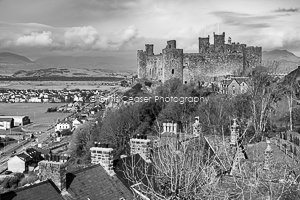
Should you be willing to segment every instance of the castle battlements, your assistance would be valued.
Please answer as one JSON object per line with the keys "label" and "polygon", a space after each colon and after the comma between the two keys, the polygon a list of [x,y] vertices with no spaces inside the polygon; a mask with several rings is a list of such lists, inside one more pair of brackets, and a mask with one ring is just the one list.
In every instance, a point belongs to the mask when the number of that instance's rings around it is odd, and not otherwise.
{"label": "castle battlements", "polygon": [[210,37],[198,37],[198,44],[199,48],[198,53],[184,53],[183,50],[176,47],[176,40],[168,40],[166,47],[162,49],[162,53],[155,55],[153,51],[154,44],[145,44],[145,51],[139,49],[137,52],[138,78],[146,78],[152,80],[163,82],[172,78],[178,78],[183,81],[184,84],[188,84],[202,80],[213,75],[217,75],[231,73],[238,71],[240,72],[250,68],[253,68],[262,62],[262,47],[247,46],[246,44],[234,43],[229,36],[227,43],[225,43],[225,32],[218,34],[213,33],[214,39],[214,44],[210,44]]}

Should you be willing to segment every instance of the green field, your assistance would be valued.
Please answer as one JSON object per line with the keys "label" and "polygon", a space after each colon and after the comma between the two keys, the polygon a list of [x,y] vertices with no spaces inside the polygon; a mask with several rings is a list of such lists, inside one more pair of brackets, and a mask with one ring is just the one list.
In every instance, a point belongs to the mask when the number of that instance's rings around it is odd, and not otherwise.
{"label": "green field", "polygon": [[59,112],[51,113],[46,113],[48,107],[58,107],[64,105],[64,103],[0,103],[0,115],[8,115],[12,116],[17,115],[21,116],[24,115],[29,116],[30,120],[33,123],[29,126],[25,128],[31,130],[42,130],[46,129],[52,125],[56,123],[57,119],[62,119],[71,114],[69,113],[57,113]]}

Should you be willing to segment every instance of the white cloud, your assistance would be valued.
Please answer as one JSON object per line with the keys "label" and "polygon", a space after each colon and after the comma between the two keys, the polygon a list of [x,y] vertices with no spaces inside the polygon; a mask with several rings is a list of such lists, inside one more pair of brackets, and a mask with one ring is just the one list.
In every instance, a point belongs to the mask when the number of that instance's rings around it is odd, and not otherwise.
{"label": "white cloud", "polygon": [[264,48],[268,49],[281,48],[292,49],[296,49],[299,47],[300,41],[300,33],[299,29],[295,27],[296,28],[291,28],[287,29],[287,28],[283,29],[267,28],[260,31],[255,37],[251,39],[251,41],[254,45],[261,46]]}
{"label": "white cloud", "polygon": [[25,24],[8,24],[0,23],[0,28],[2,28],[6,34],[0,32],[0,43],[3,48],[18,47],[29,48],[45,48],[45,50],[59,50],[63,51],[84,50],[114,51],[120,51],[129,49],[143,38],[139,33],[137,26],[132,25],[122,30],[118,30],[107,34],[100,34],[98,30],[92,26],[74,27],[63,27],[59,28],[38,24],[29,23]]}
{"label": "white cloud", "polygon": [[163,37],[166,39],[170,39],[185,38],[189,39],[194,38],[198,38],[200,33],[201,29],[200,27],[196,28],[189,26],[191,27],[185,27],[178,29],[170,31],[170,32]]}
{"label": "white cloud", "polygon": [[64,43],[67,48],[71,47],[72,48],[76,48],[91,49],[96,43],[99,38],[99,34],[97,30],[94,27],[90,26],[85,26],[83,27],[74,27],[67,29],[65,33],[64,34]]}
{"label": "white cloud", "polygon": [[31,34],[29,35],[24,35],[16,39],[18,40],[15,41],[15,45],[20,46],[49,46],[53,43],[52,34],[50,31],[44,31],[40,33],[38,32],[31,32]]}

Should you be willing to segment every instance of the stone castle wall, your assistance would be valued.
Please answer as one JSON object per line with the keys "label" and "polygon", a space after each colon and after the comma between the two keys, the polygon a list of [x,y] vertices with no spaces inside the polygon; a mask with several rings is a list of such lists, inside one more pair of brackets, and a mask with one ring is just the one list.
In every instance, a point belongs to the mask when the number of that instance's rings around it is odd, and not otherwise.
{"label": "stone castle wall", "polygon": [[218,53],[211,54],[207,54],[203,55],[196,53],[188,53],[183,55],[184,70],[185,72],[183,78],[183,82],[188,84],[193,82],[197,82],[199,80],[207,81],[211,79],[211,77],[226,74],[231,71],[237,71],[243,68],[243,53],[223,54],[216,54]]}
{"label": "stone castle wall", "polygon": [[146,51],[138,50],[137,56],[138,72],[138,78],[146,78],[152,80],[164,82],[174,77],[181,79],[183,83],[188,84],[193,82],[209,80],[214,76],[221,76],[227,74],[240,73],[245,72],[261,63],[262,57],[262,47],[247,47],[246,44],[231,43],[231,38],[229,39],[227,44],[225,44],[225,31],[221,34],[217,36],[214,32],[214,44],[209,44],[209,36],[206,38],[198,38],[199,48],[199,53],[183,53],[183,49],[176,49],[176,40],[167,41],[167,46],[163,49],[161,54],[155,55],[153,53],[153,45],[146,44]]}

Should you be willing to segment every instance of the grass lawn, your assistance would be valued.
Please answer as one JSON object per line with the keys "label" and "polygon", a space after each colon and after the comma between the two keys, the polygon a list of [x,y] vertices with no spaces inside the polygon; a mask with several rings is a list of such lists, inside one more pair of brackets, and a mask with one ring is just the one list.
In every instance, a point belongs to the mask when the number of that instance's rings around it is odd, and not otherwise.
{"label": "grass lawn", "polygon": [[62,119],[71,114],[69,113],[57,113],[59,112],[51,113],[47,113],[47,108],[52,107],[58,107],[64,105],[64,103],[0,103],[0,115],[9,115],[11,116],[18,115],[20,116],[25,115],[29,116],[30,120],[33,123],[27,128],[26,126],[26,129],[30,129],[31,126],[33,130],[47,129],[51,124],[52,126],[55,122],[56,124],[57,119]]}

